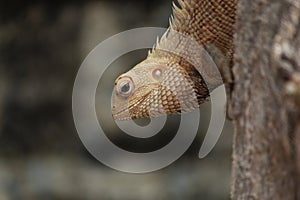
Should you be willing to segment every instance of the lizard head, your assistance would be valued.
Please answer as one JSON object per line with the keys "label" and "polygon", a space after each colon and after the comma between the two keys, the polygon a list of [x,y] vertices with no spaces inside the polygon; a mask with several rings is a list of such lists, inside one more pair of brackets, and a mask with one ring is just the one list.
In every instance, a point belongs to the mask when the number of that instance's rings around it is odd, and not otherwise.
{"label": "lizard head", "polygon": [[142,118],[155,117],[172,114],[177,114],[191,111],[199,107],[199,105],[205,101],[209,95],[209,92],[201,76],[191,65],[186,62],[168,59],[167,57],[158,59],[147,56],[149,57],[127,72],[119,76],[115,81],[112,105],[112,112],[114,120],[125,120]]}
{"label": "lizard head", "polygon": [[[226,10],[226,17],[225,24],[212,21],[209,16],[219,16],[219,9],[218,5],[208,4],[208,6],[204,6],[205,2],[199,1],[186,1],[178,0],[180,8],[173,4],[173,16],[170,20],[170,26],[162,37],[156,43],[146,59],[127,72],[116,78],[112,104],[112,113],[115,120],[125,120],[150,117],[158,117],[163,115],[176,114],[192,111],[200,106],[209,96],[209,92],[218,86],[222,84],[222,78],[219,73],[218,67],[222,68],[229,65],[232,59],[232,44],[235,7],[236,3],[231,2]],[[230,79],[231,74],[227,72],[229,79]],[[194,66],[189,63],[188,61],[192,62]],[[205,8],[203,12],[203,5]]]}

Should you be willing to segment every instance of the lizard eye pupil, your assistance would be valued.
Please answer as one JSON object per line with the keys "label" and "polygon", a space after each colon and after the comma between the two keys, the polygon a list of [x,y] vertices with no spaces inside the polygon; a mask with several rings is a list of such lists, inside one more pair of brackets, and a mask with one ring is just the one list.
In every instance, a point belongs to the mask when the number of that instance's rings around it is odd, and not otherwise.
{"label": "lizard eye pupil", "polygon": [[121,92],[126,93],[129,91],[130,91],[130,87],[129,83],[127,83],[121,87]]}

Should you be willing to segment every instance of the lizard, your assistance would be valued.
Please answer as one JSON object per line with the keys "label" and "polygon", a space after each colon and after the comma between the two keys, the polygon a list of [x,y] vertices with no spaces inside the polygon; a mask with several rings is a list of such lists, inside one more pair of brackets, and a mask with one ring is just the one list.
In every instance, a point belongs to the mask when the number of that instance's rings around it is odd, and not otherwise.
{"label": "lizard", "polygon": [[[194,110],[200,107],[200,105],[208,100],[210,91],[220,84],[220,79],[217,85],[211,86],[208,79],[212,78],[212,82],[214,82],[212,75],[208,74],[204,80],[205,73],[200,70],[186,59],[172,52],[163,50],[166,47],[176,49],[181,49],[181,51],[187,51],[191,48],[184,45],[178,45],[176,38],[172,32],[191,38],[208,54],[219,69],[227,68],[232,65],[233,57],[233,42],[236,11],[238,0],[178,0],[179,7],[173,1],[173,14],[170,19],[168,30],[148,53],[147,58],[125,73],[120,75],[115,81],[114,85],[112,105],[112,115],[115,120],[126,120],[142,118],[157,117],[165,115],[186,113]],[[211,67],[203,60],[207,59],[204,55],[196,58],[205,68]],[[230,74],[222,73],[223,79],[229,79]],[[195,55],[200,53],[192,50],[188,54]],[[182,37],[177,37],[180,43]]]}

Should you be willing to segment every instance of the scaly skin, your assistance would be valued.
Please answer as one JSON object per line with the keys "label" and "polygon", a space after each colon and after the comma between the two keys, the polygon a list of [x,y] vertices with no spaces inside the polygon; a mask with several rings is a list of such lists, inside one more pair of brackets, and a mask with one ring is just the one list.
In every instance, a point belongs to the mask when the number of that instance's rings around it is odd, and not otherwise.
{"label": "scaly skin", "polygon": [[[209,98],[209,91],[221,83],[214,74],[204,70],[210,68],[207,56],[202,55],[209,55],[217,67],[227,66],[231,63],[233,52],[233,37],[237,0],[179,0],[180,9],[173,4],[173,12],[174,18],[171,18],[169,30],[149,53],[146,59],[127,72],[121,75],[116,79],[115,84],[112,109],[113,116],[115,120],[125,120],[150,117],[158,117],[167,114],[178,114],[191,111],[197,108]],[[184,37],[189,38],[196,42],[200,49],[190,45]],[[196,60],[192,65],[189,59]],[[176,54],[180,51],[184,56]],[[205,52],[209,54],[202,54],[201,49]]]}

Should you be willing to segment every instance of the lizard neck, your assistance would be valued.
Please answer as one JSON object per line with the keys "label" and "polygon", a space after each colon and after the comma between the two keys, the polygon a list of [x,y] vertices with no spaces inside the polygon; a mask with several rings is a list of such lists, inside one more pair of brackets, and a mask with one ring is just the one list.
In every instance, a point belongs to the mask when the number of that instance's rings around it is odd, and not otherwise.
{"label": "lizard neck", "polygon": [[[180,33],[187,36],[191,37],[195,40],[206,49],[209,53],[213,53],[217,50],[212,50],[212,48],[218,49],[217,51],[222,53],[226,57],[232,59],[233,51],[233,39],[235,19],[237,3],[238,0],[213,0],[215,1],[207,0],[178,0],[178,2],[181,8],[180,8],[173,4],[173,16],[170,20],[170,29]],[[172,38],[168,38],[166,35],[166,38],[162,38],[161,43],[163,39],[164,40],[172,40]],[[211,48],[206,48],[208,44]],[[163,41],[166,43],[171,43],[169,42]]]}
{"label": "lizard neck", "polygon": [[[194,66],[198,71],[206,80],[206,82],[210,85],[209,88],[213,89],[219,85],[224,81],[228,83],[232,82],[232,77],[228,67],[232,64],[233,52],[233,40],[235,20],[237,4],[238,0],[184,0],[178,0],[180,8],[173,4],[173,16],[170,20],[170,26],[166,34],[157,43],[155,48],[149,53],[148,58],[150,60],[152,59],[161,61],[168,60],[168,62],[181,63],[186,63],[182,66],[189,66],[184,59],[180,55],[161,50],[162,49],[177,49],[174,51],[188,52],[186,56],[189,57],[197,58],[197,62]],[[203,65],[209,58],[200,56],[199,49],[191,50],[190,46],[187,45],[189,41],[182,42],[182,36],[178,36],[176,32],[184,36],[192,38],[200,47],[206,51],[211,58],[213,62],[209,62],[216,65],[222,75],[223,81],[214,74],[216,70],[210,70],[212,66]]]}

